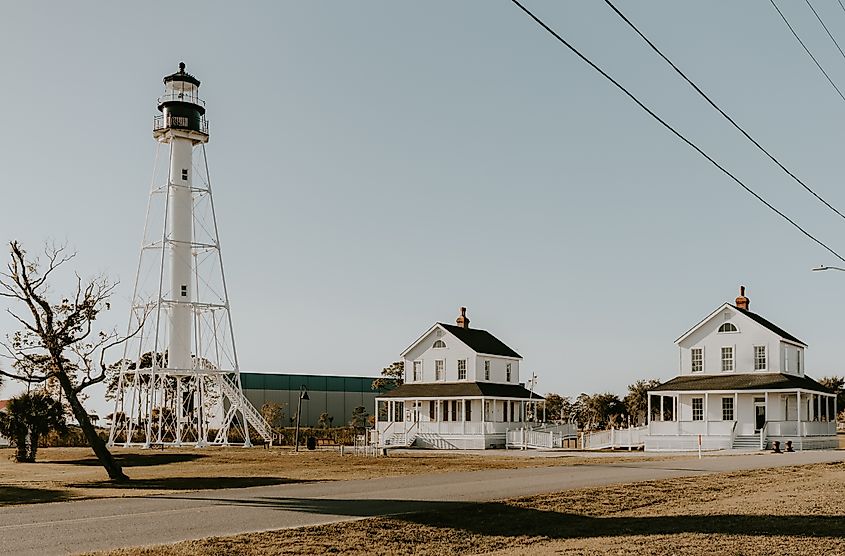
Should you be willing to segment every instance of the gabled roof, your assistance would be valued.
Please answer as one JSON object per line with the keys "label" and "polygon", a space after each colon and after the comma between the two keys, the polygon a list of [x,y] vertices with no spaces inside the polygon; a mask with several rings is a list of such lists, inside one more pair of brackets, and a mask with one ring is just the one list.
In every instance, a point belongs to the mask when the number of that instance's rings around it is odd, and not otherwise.
{"label": "gabled roof", "polygon": [[455,336],[462,342],[478,353],[489,355],[493,355],[517,358],[522,359],[520,355],[497,338],[485,330],[466,328],[454,325],[442,323],[436,323]]}
{"label": "gabled roof", "polygon": [[490,397],[526,399],[543,399],[538,393],[532,393],[522,385],[481,382],[443,382],[441,383],[406,383],[378,397],[382,398],[445,397]]}
{"label": "gabled roof", "polygon": [[757,314],[741,308],[731,305],[735,309],[771,331],[785,339],[802,345],[806,347],[807,344],[782,329],[761,316]]}
{"label": "gabled roof", "polygon": [[684,375],[678,376],[651,390],[656,392],[665,391],[695,391],[718,390],[790,390],[801,389],[826,393],[832,393],[829,389],[807,376],[800,376],[781,373],[746,373],[744,374],[695,375]]}
{"label": "gabled roof", "polygon": [[719,307],[687,331],[675,341],[676,344],[681,342],[706,322],[707,322],[727,307],[731,308],[755,321],[757,323],[779,336],[783,339],[807,347],[807,344],[761,316],[748,310],[742,309],[732,304],[726,302]]}

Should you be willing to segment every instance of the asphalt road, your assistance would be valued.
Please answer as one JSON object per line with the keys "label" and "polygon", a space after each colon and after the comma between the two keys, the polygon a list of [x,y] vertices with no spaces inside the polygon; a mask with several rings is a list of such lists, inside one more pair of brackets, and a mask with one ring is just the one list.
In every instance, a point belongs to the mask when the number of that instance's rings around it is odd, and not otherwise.
{"label": "asphalt road", "polygon": [[99,499],[0,507],[0,553],[20,555],[65,554],[122,547],[167,543],[190,539],[302,526],[414,511],[453,507],[466,502],[480,502],[584,487],[809,463],[843,461],[845,453],[836,451],[817,451],[789,454],[736,455],[649,462],[634,458],[621,463],[418,475],[379,479],[290,484],[236,489],[198,491],[181,495]]}

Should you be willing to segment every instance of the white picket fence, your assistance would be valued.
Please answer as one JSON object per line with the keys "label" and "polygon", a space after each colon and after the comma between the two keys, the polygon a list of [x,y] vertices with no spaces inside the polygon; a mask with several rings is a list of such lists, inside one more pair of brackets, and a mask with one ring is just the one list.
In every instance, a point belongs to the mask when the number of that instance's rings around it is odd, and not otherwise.
{"label": "white picket fence", "polygon": [[547,449],[562,448],[565,440],[577,438],[577,429],[575,424],[564,424],[545,427],[540,427],[532,429],[524,428],[508,430],[506,433],[506,448],[511,449],[521,449],[525,448],[538,449]]}
{"label": "white picket fence", "polygon": [[647,426],[622,429],[612,429],[603,431],[587,432],[583,433],[582,438],[582,448],[588,450],[628,448],[630,449],[643,447],[644,443],[644,438],[647,434]]}

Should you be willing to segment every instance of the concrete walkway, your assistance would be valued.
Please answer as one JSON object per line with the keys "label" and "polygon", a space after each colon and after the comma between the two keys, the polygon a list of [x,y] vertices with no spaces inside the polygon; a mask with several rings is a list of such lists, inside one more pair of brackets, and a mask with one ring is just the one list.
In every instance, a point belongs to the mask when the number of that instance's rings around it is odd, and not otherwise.
{"label": "concrete walkway", "polygon": [[311,525],[414,511],[451,508],[466,502],[479,502],[587,487],[721,472],[824,462],[844,461],[845,453],[836,451],[817,451],[789,454],[761,454],[677,459],[651,462],[632,457],[616,463],[522,469],[416,475],[378,479],[291,484],[237,489],[199,491],[180,495],[99,499],[0,507],[0,551],[5,554],[28,555],[64,554],[131,546],[167,543],[181,540]]}

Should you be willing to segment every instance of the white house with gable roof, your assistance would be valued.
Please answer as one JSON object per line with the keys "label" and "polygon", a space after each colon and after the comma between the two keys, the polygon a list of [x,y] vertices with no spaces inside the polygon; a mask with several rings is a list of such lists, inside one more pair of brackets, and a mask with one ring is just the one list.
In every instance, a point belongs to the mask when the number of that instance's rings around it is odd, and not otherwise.
{"label": "white house with gable roof", "polygon": [[451,449],[479,449],[504,447],[506,430],[522,426],[536,414],[536,404],[542,397],[529,391],[520,380],[520,365],[522,358],[518,353],[487,331],[469,327],[466,308],[462,307],[455,325],[435,323],[402,353],[405,372],[404,384],[376,398],[376,427],[381,445],[406,446]]}
{"label": "white house with gable roof", "polygon": [[807,344],[749,309],[749,301],[742,286],[734,304],[724,303],[675,341],[679,348],[681,374],[649,392],[649,419],[645,450],[692,450],[698,448],[699,438],[703,449],[765,449],[777,441],[784,445],[791,440],[795,449],[837,448],[835,394],[805,374],[805,352]]}

